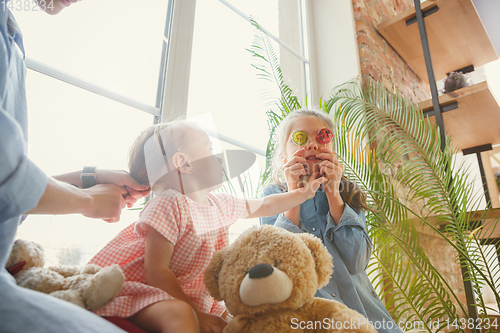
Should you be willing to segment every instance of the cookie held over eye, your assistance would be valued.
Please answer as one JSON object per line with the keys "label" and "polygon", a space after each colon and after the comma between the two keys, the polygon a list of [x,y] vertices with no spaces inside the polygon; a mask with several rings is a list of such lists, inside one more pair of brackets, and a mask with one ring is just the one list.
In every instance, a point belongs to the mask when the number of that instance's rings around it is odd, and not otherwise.
{"label": "cookie held over eye", "polygon": [[324,144],[330,143],[333,139],[333,134],[329,129],[325,128],[324,128],[320,130],[317,135],[318,141]]}
{"label": "cookie held over eye", "polygon": [[298,130],[292,134],[292,140],[296,145],[301,146],[305,145],[307,143],[308,137],[306,133],[302,131]]}

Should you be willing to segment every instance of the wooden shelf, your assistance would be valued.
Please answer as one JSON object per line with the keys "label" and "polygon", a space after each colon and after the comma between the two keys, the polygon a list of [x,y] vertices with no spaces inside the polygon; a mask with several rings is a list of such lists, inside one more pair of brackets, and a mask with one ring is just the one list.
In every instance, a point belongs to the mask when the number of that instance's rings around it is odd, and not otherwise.
{"label": "wooden shelf", "polygon": [[[485,144],[500,144],[500,107],[495,97],[491,91],[486,81],[445,94],[439,97],[439,101],[440,105],[447,105],[457,101],[458,109],[451,110],[443,113],[444,125],[448,136],[451,136],[452,144],[457,148],[464,149],[474,147]],[[432,100],[428,100],[418,104],[419,108],[423,111],[433,110]],[[434,121],[434,115],[429,118]]]}
{"label": "wooden shelf", "polygon": [[[483,224],[483,228],[481,231],[481,235],[480,239],[488,238],[491,239],[500,238],[500,208],[491,209],[489,214],[485,220]],[[473,219],[478,220],[481,218],[483,211],[479,211],[474,214]]]}
{"label": "wooden shelf", "polygon": [[[489,213],[485,218],[483,215],[484,211],[477,211],[473,213],[470,220],[473,221],[477,221],[484,220],[483,227],[480,233],[475,235],[479,235],[479,239],[484,239],[486,238],[491,239],[500,238],[500,208],[494,208],[490,209]],[[417,231],[421,233],[433,236],[437,236],[437,234],[429,227],[425,225],[418,218],[413,218],[409,220],[414,222],[417,230]],[[435,226],[439,229],[441,220],[436,217],[432,216],[426,219],[427,222]]]}
{"label": "wooden shelf", "polygon": [[[430,0],[422,3],[421,7],[424,11],[437,5],[439,10],[424,18],[434,72],[436,80],[444,79],[447,73],[472,65],[478,67],[499,58],[471,0]],[[422,80],[427,81],[427,72],[423,55],[423,51],[417,22],[406,27],[406,20],[415,17],[415,8],[411,8],[406,11],[378,25],[377,29],[391,45],[413,69]]]}

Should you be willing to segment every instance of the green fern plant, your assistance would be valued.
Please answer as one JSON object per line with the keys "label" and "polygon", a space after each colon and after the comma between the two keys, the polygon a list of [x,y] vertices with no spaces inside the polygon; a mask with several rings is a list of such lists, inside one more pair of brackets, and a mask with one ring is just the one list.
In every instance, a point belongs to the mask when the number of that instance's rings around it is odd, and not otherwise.
{"label": "green fern plant", "polygon": [[[474,331],[481,321],[487,322],[486,313],[487,309],[481,290],[482,285],[487,285],[493,290],[497,305],[500,306],[500,271],[491,269],[487,262],[490,257],[498,259],[494,246],[481,247],[481,239],[490,237],[498,221],[493,222],[489,228],[478,228],[474,221],[486,219],[490,211],[485,210],[479,218],[470,213],[478,210],[482,196],[474,194],[467,168],[462,165],[456,165],[453,157],[456,152],[447,140],[444,151],[440,150],[439,129],[427,119],[417,107],[401,94],[387,91],[382,84],[371,81],[358,79],[335,88],[329,100],[320,102],[320,108],[333,116],[336,129],[335,145],[337,157],[345,167],[345,175],[368,193],[368,201],[373,210],[366,215],[369,233],[374,245],[373,259],[367,270],[387,307],[396,322],[419,322],[422,328],[431,333],[436,328],[440,331],[464,332],[472,326]],[[268,162],[261,181],[262,186],[269,182],[271,169],[269,158],[274,150],[274,131],[284,117],[290,112],[301,107],[291,90],[285,85],[279,64],[268,38],[257,23],[253,22],[258,31],[250,51],[257,60],[255,67],[262,78],[275,81],[281,92],[281,97],[267,113],[269,118],[270,139],[267,149]],[[467,278],[472,282],[476,295],[476,305],[480,314],[480,320],[470,318],[468,304],[462,304],[447,280],[433,264],[422,247],[419,231],[423,226],[452,247],[456,254],[456,258],[449,258],[468,271]],[[483,328],[484,333],[498,331],[493,324]],[[498,241],[492,245],[498,246]]]}

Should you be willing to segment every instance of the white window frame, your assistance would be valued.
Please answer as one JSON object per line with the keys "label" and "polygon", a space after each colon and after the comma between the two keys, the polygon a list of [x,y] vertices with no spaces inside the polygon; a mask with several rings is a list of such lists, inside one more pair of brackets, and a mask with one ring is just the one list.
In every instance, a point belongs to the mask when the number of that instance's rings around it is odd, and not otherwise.
{"label": "white window frame", "polygon": [[[27,68],[82,89],[99,95],[155,116],[154,123],[174,118],[186,118],[189,86],[190,69],[195,17],[196,0],[170,0],[168,1],[157,92],[156,105],[150,105],[130,98],[114,91],[33,59],[26,57],[26,64]],[[265,29],[264,30],[269,36],[301,61],[303,65],[303,75],[304,95],[310,95],[312,87],[310,71],[309,48],[307,14],[308,5],[306,0],[297,0],[299,4],[299,21],[301,32],[300,40],[301,50],[295,50],[286,43]],[[219,139],[241,148],[249,150],[259,155],[266,156],[264,151],[246,144],[235,139],[218,134]],[[218,0],[241,17],[250,22],[250,17],[241,11],[226,0]],[[302,97],[306,100],[306,96]]]}

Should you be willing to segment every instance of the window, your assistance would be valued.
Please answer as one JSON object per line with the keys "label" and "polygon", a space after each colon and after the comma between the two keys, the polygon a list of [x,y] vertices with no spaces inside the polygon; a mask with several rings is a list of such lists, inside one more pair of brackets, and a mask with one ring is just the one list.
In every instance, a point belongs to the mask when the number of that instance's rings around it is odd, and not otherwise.
{"label": "window", "polygon": [[[137,104],[158,112],[155,106],[166,12],[168,1],[164,0],[139,6],[136,1],[110,0],[98,4],[91,1],[84,1],[73,5],[54,17],[38,12],[13,12],[23,32],[28,68],[33,64],[54,67],[56,72],[62,72],[85,83],[98,86],[104,93],[122,96]],[[122,169],[127,170],[128,149],[140,131],[153,123],[153,115],[74,86],[33,70],[27,70],[27,89],[29,116],[30,158],[50,176],[81,169],[85,165],[95,165],[100,168]],[[43,245],[47,253],[48,264],[84,264],[105,244],[127,225],[137,219],[138,211],[124,209],[120,223],[110,224],[78,215],[56,216],[33,215],[29,217],[18,230],[17,237],[37,241]]]}
{"label": "window", "polygon": [[[301,41],[302,28],[297,10],[292,20],[282,14],[288,3],[300,9],[301,1],[262,1],[249,2],[238,0],[229,2],[212,0],[192,1],[164,0],[141,4],[128,0],[110,0],[97,4],[90,1],[78,2],[54,17],[35,12],[13,12],[23,32],[29,71],[27,81],[30,128],[30,156],[49,176],[81,169],[85,165],[95,165],[100,168],[127,169],[128,149],[139,132],[154,122],[154,115],[161,116],[164,120],[180,109],[188,118],[210,112],[224,150],[248,148],[257,153],[257,163],[251,168],[252,182],[248,187],[255,190],[260,171],[265,165],[264,154],[268,138],[267,122],[261,81],[257,81],[250,54],[246,49],[250,47],[256,29],[240,15],[253,17],[276,38],[275,47],[282,61],[289,61],[290,83],[302,88],[306,87],[304,48],[292,41]],[[30,216],[19,229],[17,237],[41,243],[47,251],[48,264],[84,264],[106,243],[123,228],[137,219],[139,210],[124,209],[119,223],[109,224],[77,215],[61,216]],[[251,224],[244,222],[232,233],[232,239]],[[177,110],[173,103],[177,98],[185,104]],[[179,72],[191,74],[179,77]],[[188,20],[194,16],[194,25]],[[188,35],[193,34],[192,44]]]}
{"label": "window", "polygon": [[[256,195],[260,173],[265,167],[265,151],[269,138],[266,112],[266,103],[279,99],[279,91],[274,83],[266,84],[256,76],[257,72],[251,65],[255,61],[247,50],[253,43],[257,30],[246,20],[250,16],[279,41],[272,40],[273,48],[288,70],[288,78],[293,78],[286,83],[301,89],[294,90],[299,97],[304,91],[303,61],[294,54],[304,57],[297,51],[289,46],[293,40],[299,40],[299,15],[297,11],[299,1],[247,1],[237,0],[231,1],[203,0],[196,3],[187,107],[187,118],[210,113],[220,137],[229,138],[231,142],[223,142],[222,147],[226,150],[252,147],[257,156],[257,161],[247,174],[245,195],[252,196]],[[240,221],[231,228],[231,240],[235,239],[242,231],[253,224],[258,225],[258,219],[251,221]],[[232,182],[238,196],[244,195],[239,189],[239,181],[233,178]],[[294,53],[284,48],[281,44],[290,48]]]}

